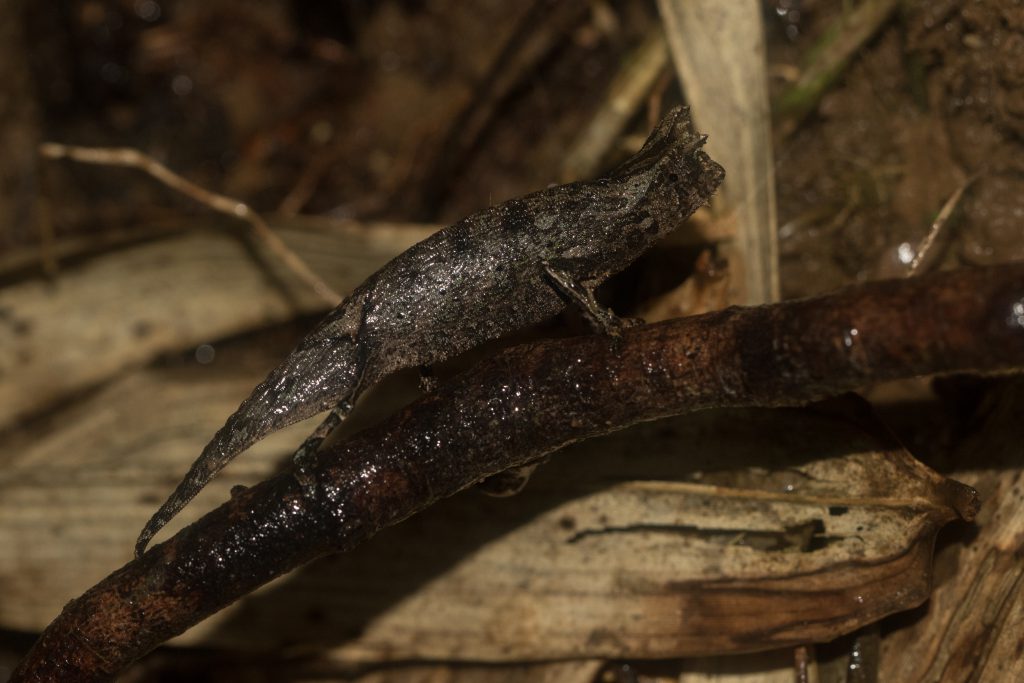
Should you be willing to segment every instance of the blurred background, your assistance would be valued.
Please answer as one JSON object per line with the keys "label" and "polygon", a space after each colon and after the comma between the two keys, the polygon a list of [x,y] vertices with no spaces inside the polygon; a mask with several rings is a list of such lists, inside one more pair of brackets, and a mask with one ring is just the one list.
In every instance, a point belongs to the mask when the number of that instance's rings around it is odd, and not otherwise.
{"label": "blurred background", "polygon": [[[633,153],[667,109],[685,103],[729,176],[718,199],[599,292],[622,315],[659,319],[827,292],[848,284],[907,275],[916,258],[924,270],[1020,260],[1024,253],[1024,8],[1013,0],[749,0],[733,3],[675,0],[376,0],[65,0],[49,3],[9,0],[0,6],[0,519],[0,672],[8,670],[64,603],[129,559],[135,534],[225,417],[331,305],[245,221],[222,214],[134,168],[50,158],[40,153],[42,143],[138,150],[199,186],[249,205],[323,282],[342,295],[411,244],[480,208],[554,184],[595,177]],[[544,474],[523,503],[466,497],[352,560],[315,569],[302,580],[145,659],[123,680],[602,680],[794,680],[794,653],[762,642],[735,647],[768,654],[677,659],[655,647],[640,659],[605,642],[600,657],[581,656],[587,649],[500,653],[493,644],[512,637],[497,629],[486,647],[467,637],[438,657],[410,635],[391,643],[381,620],[479,549],[580,495],[638,479],[695,481],[727,460],[737,468],[718,485],[779,487],[751,458],[738,465],[720,452],[721,431],[748,424],[748,454],[764,437],[763,419],[739,412],[680,427],[581,450]],[[1020,453],[974,469],[966,465],[1006,444],[1020,390],[1012,382],[968,377],[874,388],[865,395],[914,456],[988,493],[992,514],[1019,499]],[[916,642],[923,680],[955,680],[960,669],[938,642],[994,654],[1022,610],[1010,565],[989,577],[1003,611],[957,636],[947,629],[959,592],[948,596],[946,622],[919,609],[867,632],[874,678],[850,678],[859,635],[805,654],[819,680],[911,680],[901,664]],[[174,530],[225,498],[231,484],[257,482],[275,469],[311,426],[301,425],[269,439],[226,471],[182,516]],[[996,539],[963,525],[940,544],[941,585],[954,592],[960,557],[992,550],[994,567],[1020,549],[1018,520],[1002,517]],[[355,430],[416,396],[416,377],[402,375],[373,392],[346,429]],[[515,339],[588,332],[578,314],[571,312]],[[650,454],[675,451],[686,437],[700,462],[671,472]],[[587,458],[607,451],[611,464],[566,487]],[[497,519],[497,526],[458,537],[464,515]],[[650,455],[648,475],[628,469],[638,450]],[[402,567],[393,581],[375,577],[382,563]],[[480,354],[437,370],[442,379]],[[838,567],[854,556],[841,554],[821,566]],[[982,434],[997,446],[963,445]]]}

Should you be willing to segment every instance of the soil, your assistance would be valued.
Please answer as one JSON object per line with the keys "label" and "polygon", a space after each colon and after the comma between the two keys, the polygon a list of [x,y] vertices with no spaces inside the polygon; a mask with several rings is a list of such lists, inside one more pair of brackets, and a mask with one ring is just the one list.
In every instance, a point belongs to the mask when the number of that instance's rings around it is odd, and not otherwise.
{"label": "soil", "polygon": [[947,199],[970,177],[975,177],[939,244],[947,264],[988,263],[1019,259],[1024,245],[1021,239],[1021,167],[1024,162],[1021,96],[1024,71],[1024,9],[1019,2],[994,0],[981,2],[910,2],[897,21],[891,23],[852,64],[841,83],[824,98],[815,117],[777,151],[782,279],[785,296],[799,296],[900,272],[900,245],[917,246]]}

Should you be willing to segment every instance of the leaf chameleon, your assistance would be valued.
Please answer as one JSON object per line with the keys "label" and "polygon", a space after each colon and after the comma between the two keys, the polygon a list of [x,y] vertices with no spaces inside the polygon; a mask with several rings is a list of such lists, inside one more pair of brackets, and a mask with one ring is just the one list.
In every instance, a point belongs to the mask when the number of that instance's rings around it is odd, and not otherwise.
{"label": "leaf chameleon", "polygon": [[233,458],[272,432],[331,408],[331,413],[296,452],[297,477],[304,477],[303,463],[342,419],[362,392],[398,369],[435,364],[485,342],[555,315],[574,301],[595,323],[614,333],[618,320],[594,301],[593,288],[624,268],[708,201],[724,177],[724,170],[701,150],[706,138],[690,131],[687,110],[677,107],[660,122],[638,153],[600,179],[552,187],[478,212],[420,242],[382,267],[321,321],[231,415],[198,457],[180,484],[144,527],[136,544],[136,555],[142,554],[152,537],[168,522]]}

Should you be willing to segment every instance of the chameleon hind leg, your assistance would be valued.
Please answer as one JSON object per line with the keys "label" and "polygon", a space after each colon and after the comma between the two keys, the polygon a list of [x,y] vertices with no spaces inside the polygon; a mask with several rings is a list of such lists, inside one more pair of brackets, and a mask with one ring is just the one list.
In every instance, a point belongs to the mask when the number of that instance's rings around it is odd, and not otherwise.
{"label": "chameleon hind leg", "polygon": [[341,425],[351,412],[357,399],[361,395],[367,366],[367,352],[365,346],[361,341],[361,332],[364,328],[368,305],[364,302],[359,329],[352,338],[356,348],[356,381],[350,392],[340,400],[320,424],[303,442],[291,457],[295,466],[294,475],[308,498],[315,494],[316,480],[312,470],[316,455],[321,445],[331,433]]}
{"label": "chameleon hind leg", "polygon": [[[297,469],[296,473],[305,489],[310,483],[309,468],[321,444],[349,415],[360,392],[366,362],[360,359],[359,379],[350,396],[339,401],[323,421],[304,441],[292,456]],[[436,388],[438,383],[430,367],[423,365],[420,369],[420,388],[425,393],[432,393]]]}
{"label": "chameleon hind leg", "polygon": [[315,491],[316,480],[311,470],[316,454],[324,440],[346,419],[353,407],[353,403],[347,399],[339,402],[319,425],[303,442],[295,452],[292,457],[295,468],[295,475],[307,496],[311,496]]}

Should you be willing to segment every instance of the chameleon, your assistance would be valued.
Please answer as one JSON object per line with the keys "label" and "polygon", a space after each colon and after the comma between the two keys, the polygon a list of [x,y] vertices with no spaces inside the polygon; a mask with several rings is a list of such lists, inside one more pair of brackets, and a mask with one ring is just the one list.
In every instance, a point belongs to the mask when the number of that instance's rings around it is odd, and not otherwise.
{"label": "chameleon", "polygon": [[136,557],[144,552],[150,540],[229,462],[265,435],[330,409],[329,415],[297,451],[295,472],[306,491],[315,490],[315,482],[304,481],[307,464],[324,438],[342,421],[361,394],[386,376],[401,369],[434,365],[488,341],[554,316],[571,303],[580,307],[594,325],[615,335],[621,321],[595,301],[593,288],[624,268],[708,201],[724,179],[724,170],[702,150],[707,138],[691,131],[688,109],[677,107],[664,116],[639,151],[600,179],[555,186],[487,208],[443,229],[400,254],[361,284],[320,322],[228,418],[201,453],[177,487],[144,527],[135,546]]}

